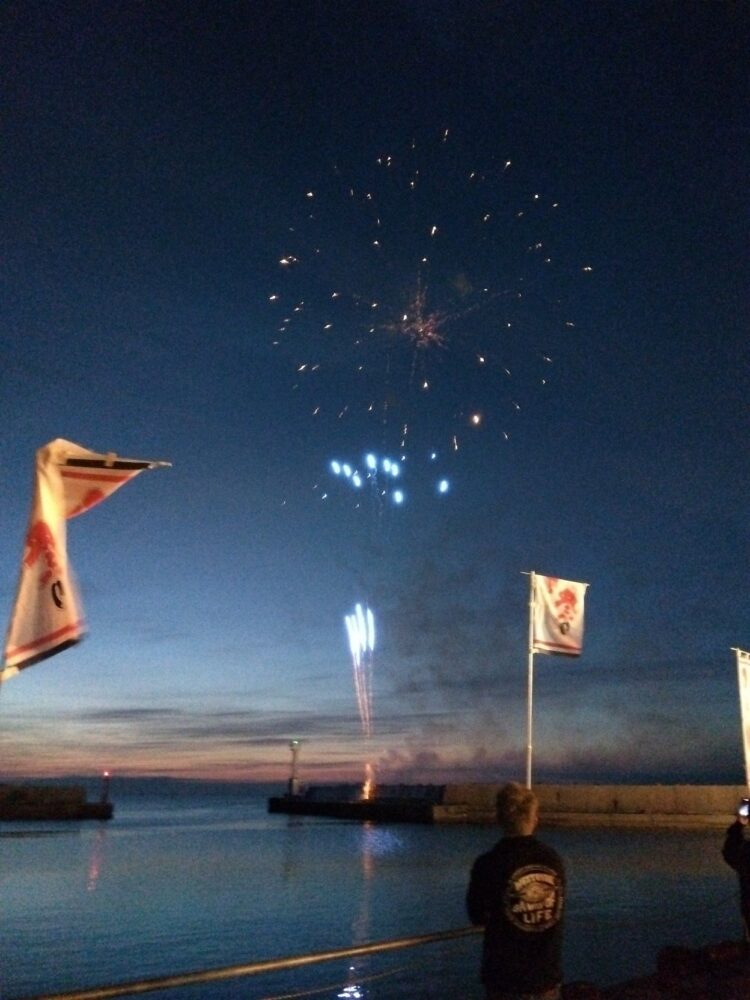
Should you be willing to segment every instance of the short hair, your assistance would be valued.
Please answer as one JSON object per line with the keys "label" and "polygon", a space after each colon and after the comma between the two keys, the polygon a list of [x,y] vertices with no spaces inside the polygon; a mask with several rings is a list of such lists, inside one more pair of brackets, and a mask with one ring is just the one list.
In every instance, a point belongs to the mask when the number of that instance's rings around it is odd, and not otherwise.
{"label": "short hair", "polygon": [[531,821],[538,806],[538,800],[533,791],[516,782],[508,782],[498,792],[496,800],[496,808],[498,821],[506,829],[512,832],[517,831]]}

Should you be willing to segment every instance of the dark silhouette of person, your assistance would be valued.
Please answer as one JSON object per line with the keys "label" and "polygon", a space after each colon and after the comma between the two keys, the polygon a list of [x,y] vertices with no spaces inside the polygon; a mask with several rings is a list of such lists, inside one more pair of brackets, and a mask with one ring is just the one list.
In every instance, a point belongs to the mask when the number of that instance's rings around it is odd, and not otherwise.
{"label": "dark silhouette of person", "polygon": [[723,857],[727,864],[737,872],[740,892],[740,907],[744,930],[744,941],[750,946],[750,847],[749,804],[747,799],[743,799],[739,807],[735,820],[727,829],[722,850]]}

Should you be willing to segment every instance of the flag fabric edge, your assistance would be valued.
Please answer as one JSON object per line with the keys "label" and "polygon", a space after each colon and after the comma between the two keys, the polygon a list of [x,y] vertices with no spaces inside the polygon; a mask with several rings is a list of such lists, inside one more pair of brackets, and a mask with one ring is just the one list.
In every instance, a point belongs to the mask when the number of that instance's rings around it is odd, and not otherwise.
{"label": "flag fabric edge", "polygon": [[67,639],[60,643],[36,654],[24,660],[5,667],[0,673],[0,685],[15,676],[22,671],[29,667],[37,664],[73,646],[81,643],[85,637],[82,633],[75,637]]}

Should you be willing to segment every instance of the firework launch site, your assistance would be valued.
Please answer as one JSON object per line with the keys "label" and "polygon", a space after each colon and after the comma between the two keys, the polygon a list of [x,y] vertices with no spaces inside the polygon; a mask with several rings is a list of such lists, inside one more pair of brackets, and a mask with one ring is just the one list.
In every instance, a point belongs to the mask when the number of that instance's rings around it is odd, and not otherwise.
{"label": "firework launch site", "polygon": [[[745,786],[721,785],[569,785],[537,784],[534,790],[539,799],[543,826],[674,827],[722,827],[730,823]],[[268,799],[268,812],[320,816],[349,820],[384,822],[493,824],[495,820],[495,800],[500,784],[467,783],[438,785],[385,785],[375,787],[363,798],[363,786],[354,784],[314,785]]]}

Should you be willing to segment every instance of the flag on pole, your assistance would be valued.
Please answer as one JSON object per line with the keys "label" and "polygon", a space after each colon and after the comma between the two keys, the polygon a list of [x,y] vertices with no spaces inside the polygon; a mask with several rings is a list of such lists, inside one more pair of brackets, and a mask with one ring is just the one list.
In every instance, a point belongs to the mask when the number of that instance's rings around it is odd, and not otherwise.
{"label": "flag on pole", "polygon": [[584,619],[584,601],[587,584],[534,574],[533,623],[532,651],[577,656],[582,650]]}
{"label": "flag on pole", "polygon": [[83,513],[102,501],[142,471],[170,463],[118,458],[114,453],[96,453],[66,440],[56,439],[37,450],[33,501],[25,541],[16,600],[7,634],[0,683],[16,675],[19,671],[80,641],[85,631],[82,609],[71,575],[66,552],[66,520]]}
{"label": "flag on pole", "polygon": [[735,649],[737,657],[737,666],[742,728],[746,781],[750,788],[750,653],[739,649]]}

